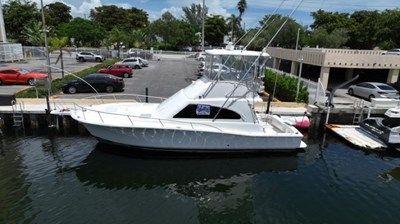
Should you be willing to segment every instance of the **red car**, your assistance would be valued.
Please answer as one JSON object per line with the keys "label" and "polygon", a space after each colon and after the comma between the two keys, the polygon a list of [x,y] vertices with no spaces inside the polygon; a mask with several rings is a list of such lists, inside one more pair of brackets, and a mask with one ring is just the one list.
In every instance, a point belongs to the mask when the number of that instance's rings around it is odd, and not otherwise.
{"label": "red car", "polygon": [[116,76],[125,78],[129,78],[132,77],[133,69],[128,66],[129,65],[119,64],[115,64],[113,65],[108,67],[97,71],[99,73],[108,74]]}
{"label": "red car", "polygon": [[47,79],[47,75],[43,73],[31,71],[31,72],[28,71],[23,69],[13,68],[1,68],[0,71],[0,85],[5,84],[27,84],[32,86],[36,84],[36,80],[43,80]]}

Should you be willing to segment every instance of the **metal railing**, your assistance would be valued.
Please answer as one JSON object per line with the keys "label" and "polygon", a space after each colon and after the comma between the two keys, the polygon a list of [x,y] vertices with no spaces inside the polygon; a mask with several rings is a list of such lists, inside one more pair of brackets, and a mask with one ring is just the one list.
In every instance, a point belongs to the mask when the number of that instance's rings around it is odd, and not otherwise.
{"label": "metal railing", "polygon": [[[106,115],[110,115],[117,116],[123,118],[127,118],[132,126],[135,126],[134,119],[149,120],[155,121],[159,123],[162,127],[166,127],[166,124],[169,122],[177,124],[184,124],[189,126],[193,130],[199,130],[194,128],[196,126],[211,128],[220,132],[224,132],[219,128],[212,125],[206,124],[202,124],[195,122],[184,121],[172,119],[156,118],[140,116],[131,115],[127,114],[115,113],[96,110],[82,106],[79,105],[75,103],[73,103],[73,108],[70,108],[76,111],[80,111],[82,114],[84,120],[88,120],[86,118],[86,112],[89,111],[96,113],[100,119],[100,120],[102,124],[106,124],[104,120],[105,116]],[[182,128],[177,126],[176,128]]]}

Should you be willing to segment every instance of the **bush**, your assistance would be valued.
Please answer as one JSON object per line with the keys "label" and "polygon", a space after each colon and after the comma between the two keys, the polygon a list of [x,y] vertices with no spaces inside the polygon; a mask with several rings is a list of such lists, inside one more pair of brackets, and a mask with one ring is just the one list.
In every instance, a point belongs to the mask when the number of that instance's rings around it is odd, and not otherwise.
{"label": "bush", "polygon": [[266,70],[265,79],[265,89],[268,93],[272,94],[273,93],[276,77],[277,77],[275,93],[275,98],[285,102],[293,102],[308,103],[308,98],[309,94],[306,87],[301,83],[300,84],[299,94],[296,102],[297,81],[298,79],[290,76],[286,76],[280,75],[275,72],[271,70]]}
{"label": "bush", "polygon": [[[37,89],[39,99],[40,98],[44,98],[46,96],[47,92],[47,88],[44,86],[37,86],[35,91],[34,87],[26,89],[17,93],[16,96],[18,98],[36,98],[37,96],[36,91]],[[79,77],[83,77],[89,74],[97,72],[99,69],[107,67],[110,65],[114,64],[117,60],[118,59],[109,59],[100,64],[97,65],[83,70],[74,74],[75,75]],[[51,88],[53,94],[56,93],[60,93],[62,90],[62,86],[75,79],[77,78],[72,75],[65,75],[63,79],[55,79],[52,81]]]}

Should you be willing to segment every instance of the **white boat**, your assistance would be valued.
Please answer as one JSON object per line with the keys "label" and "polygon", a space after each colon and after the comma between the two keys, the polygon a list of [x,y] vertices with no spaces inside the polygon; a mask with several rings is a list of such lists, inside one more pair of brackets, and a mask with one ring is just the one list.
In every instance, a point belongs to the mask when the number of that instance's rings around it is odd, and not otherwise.
{"label": "white boat", "polygon": [[[264,62],[270,55],[261,52],[219,49],[206,51],[206,69],[203,77],[160,103],[127,102],[102,104],[89,107],[84,107],[77,105],[70,112],[71,117],[84,125],[90,133],[101,141],[121,145],[144,149],[165,150],[183,152],[205,152],[209,153],[218,152],[253,152],[292,151],[307,146],[302,141],[303,135],[295,128],[287,124],[278,116],[254,113],[254,103],[262,101],[257,92],[262,89],[263,69]],[[213,69],[213,63],[222,63],[231,68],[231,72],[224,71],[217,72]]]}

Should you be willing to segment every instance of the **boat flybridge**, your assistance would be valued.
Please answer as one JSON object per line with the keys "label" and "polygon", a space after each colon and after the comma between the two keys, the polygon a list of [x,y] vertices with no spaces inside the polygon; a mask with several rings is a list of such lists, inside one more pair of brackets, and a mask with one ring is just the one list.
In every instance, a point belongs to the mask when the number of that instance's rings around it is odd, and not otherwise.
{"label": "boat flybridge", "polygon": [[[286,124],[277,116],[267,114],[257,114],[254,110],[255,102],[262,101],[258,94],[263,88],[263,78],[265,61],[270,57],[267,53],[229,49],[214,49],[206,51],[206,66],[203,76],[185,88],[159,103],[126,102],[95,105],[88,107],[77,106],[69,112],[71,117],[84,125],[90,133],[101,141],[121,145],[144,149],[185,152],[238,152],[291,151],[306,147],[302,141],[303,135],[295,128]],[[214,69],[217,65],[221,69]]]}

